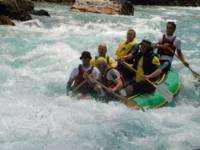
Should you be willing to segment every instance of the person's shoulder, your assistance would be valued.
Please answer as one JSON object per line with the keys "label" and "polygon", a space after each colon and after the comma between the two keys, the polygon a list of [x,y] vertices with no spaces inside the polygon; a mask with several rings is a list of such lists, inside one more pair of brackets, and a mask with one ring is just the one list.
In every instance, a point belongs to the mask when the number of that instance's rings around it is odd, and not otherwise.
{"label": "person's shoulder", "polygon": [[94,57],[90,60],[90,64],[93,66],[95,66],[96,58],[97,57]]}
{"label": "person's shoulder", "polygon": [[97,57],[93,57],[90,61],[90,62],[94,62],[96,58]]}
{"label": "person's shoulder", "polygon": [[107,73],[107,77],[109,77],[110,79],[110,77],[115,80],[115,79],[120,77],[120,75],[119,71],[114,68],[113,68],[109,69],[109,71]]}
{"label": "person's shoulder", "polygon": [[175,41],[177,42],[181,42],[181,39],[179,37],[175,36]]}
{"label": "person's shoulder", "polygon": [[82,65],[79,64],[79,65],[72,69],[74,70],[71,71],[78,71],[81,66],[82,69]]}
{"label": "person's shoulder", "polygon": [[72,69],[74,70],[71,71],[71,76],[70,74],[71,77],[69,78],[73,78],[78,75],[79,71],[79,66],[76,67]]}
{"label": "person's shoulder", "polygon": [[137,39],[135,37],[132,42],[132,44],[137,45],[138,43]]}
{"label": "person's shoulder", "polygon": [[113,62],[114,61],[115,63],[115,59],[111,56],[107,56],[107,58],[110,59],[108,60]]}
{"label": "person's shoulder", "polygon": [[159,35],[156,40],[158,41],[156,42],[154,43],[162,43],[164,35],[165,36],[167,35],[165,34],[161,34],[163,35]]}

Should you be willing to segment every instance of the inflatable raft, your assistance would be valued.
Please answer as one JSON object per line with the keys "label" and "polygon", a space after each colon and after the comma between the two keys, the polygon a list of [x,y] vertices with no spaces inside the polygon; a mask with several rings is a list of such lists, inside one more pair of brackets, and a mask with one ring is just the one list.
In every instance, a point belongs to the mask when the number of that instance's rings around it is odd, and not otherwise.
{"label": "inflatable raft", "polygon": [[[150,94],[137,94],[133,96],[129,97],[129,99],[136,102],[140,107],[145,108],[156,108],[161,107],[167,103],[169,102],[165,100],[157,90],[156,91]],[[174,97],[179,91],[181,86],[181,81],[179,76],[177,72],[173,69],[171,69],[168,73],[168,74],[163,76],[157,83],[160,87],[161,86],[166,89],[173,93]]]}

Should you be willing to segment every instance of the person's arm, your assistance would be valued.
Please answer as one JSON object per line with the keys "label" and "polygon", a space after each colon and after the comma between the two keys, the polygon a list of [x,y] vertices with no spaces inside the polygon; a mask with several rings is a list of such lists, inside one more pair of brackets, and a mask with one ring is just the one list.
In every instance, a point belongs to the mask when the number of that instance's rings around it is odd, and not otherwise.
{"label": "person's arm", "polygon": [[189,65],[185,60],[184,54],[183,53],[181,49],[181,41],[178,39],[176,39],[175,42],[176,49],[177,51],[177,55],[178,57],[185,66],[189,66]]}
{"label": "person's arm", "polygon": [[185,61],[184,55],[183,54],[181,50],[177,50],[177,54],[182,63],[186,66],[189,66],[189,63]]}
{"label": "person's arm", "polygon": [[153,49],[154,48],[161,49],[165,49],[170,51],[174,51],[170,48],[170,45],[166,43],[167,44],[162,44],[156,43],[158,44],[152,44]]}
{"label": "person's arm", "polygon": [[125,61],[129,60],[133,58],[133,53],[131,53],[127,55],[122,57],[118,57],[118,59],[116,60],[121,61]]}
{"label": "person's arm", "polygon": [[140,49],[139,45],[138,45],[134,46],[135,47],[131,50],[133,51],[127,55],[123,57],[121,57],[117,60],[122,61],[128,61],[134,58],[134,57],[139,51],[139,47]]}
{"label": "person's arm", "polygon": [[95,79],[98,80],[100,77],[100,72],[97,67],[94,67],[92,73],[89,75],[91,76]]}
{"label": "person's arm", "polygon": [[161,68],[160,67],[160,62],[158,57],[156,56],[155,55],[152,61],[152,64],[156,66],[157,69],[155,71],[148,75],[144,75],[143,77],[146,81],[146,79],[150,79],[156,77],[158,77],[162,72]]}
{"label": "person's arm", "polygon": [[156,43],[152,43],[152,45],[150,45],[154,48],[161,49],[166,49],[170,48],[168,44],[167,43],[163,44],[162,45],[163,40],[163,36],[161,37],[160,37]]}
{"label": "person's arm", "polygon": [[115,69],[113,69],[109,71],[108,74],[109,74],[107,78],[109,78],[109,80],[112,80],[115,84],[116,85],[112,88],[111,89],[112,92],[115,92],[121,88],[122,88],[123,84],[123,83],[120,77],[120,73]]}
{"label": "person's arm", "polygon": [[118,59],[119,57],[120,47],[122,43],[120,43],[115,51],[115,54]]}
{"label": "person's arm", "polygon": [[114,82],[117,84],[112,88],[112,91],[115,92],[120,89],[122,88],[123,84],[121,79],[118,80]]}
{"label": "person's arm", "polygon": [[[91,86],[94,86],[95,84],[95,80],[99,80],[100,78],[100,71],[95,67],[94,67],[91,74],[86,74],[86,79],[88,79],[88,82]],[[88,77],[89,77],[90,78],[88,78]]]}
{"label": "person's arm", "polygon": [[71,90],[72,86],[73,83],[75,79],[78,74],[78,68],[76,68],[71,72],[68,82],[67,80],[66,91],[67,95],[69,94],[67,93]]}
{"label": "person's arm", "polygon": [[154,72],[148,75],[144,75],[143,77],[146,81],[147,78],[148,80],[152,78],[157,77],[161,74],[162,70],[159,68],[157,68]]}

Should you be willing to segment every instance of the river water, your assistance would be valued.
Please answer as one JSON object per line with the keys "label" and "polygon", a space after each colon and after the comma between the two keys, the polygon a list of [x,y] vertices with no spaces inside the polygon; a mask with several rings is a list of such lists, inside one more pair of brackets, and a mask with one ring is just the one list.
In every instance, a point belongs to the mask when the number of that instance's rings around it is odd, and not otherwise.
{"label": "river water", "polygon": [[173,66],[179,73],[182,79],[182,87],[180,92],[173,102],[165,107],[144,112],[131,110],[122,104],[112,102],[107,104],[98,102],[91,100],[80,100],[65,96],[65,85],[71,71],[75,67],[80,63],[79,59],[81,51],[86,50],[90,51],[93,55],[97,54],[97,45],[105,42],[108,46],[108,53],[114,56],[114,52],[120,41],[125,40],[127,28],[132,28],[136,29],[138,42],[144,38],[154,41],[165,31],[166,20],[174,20],[177,24],[177,29],[176,34],[182,41],[182,48],[186,58],[193,69],[199,72],[200,55],[199,51],[200,47],[199,41],[200,37],[199,31],[200,7],[149,7],[137,6],[135,10],[135,16],[112,16],[99,14],[85,13],[74,13],[69,11],[69,6],[49,4],[43,4],[36,4],[38,9],[44,8],[49,11],[51,17],[39,17],[33,16],[33,21],[25,22],[15,22],[16,26],[12,27],[0,26],[0,119],[0,149],[3,150],[134,150],[195,150],[200,148],[200,85],[192,76],[191,72],[181,64],[179,60],[174,59]]}

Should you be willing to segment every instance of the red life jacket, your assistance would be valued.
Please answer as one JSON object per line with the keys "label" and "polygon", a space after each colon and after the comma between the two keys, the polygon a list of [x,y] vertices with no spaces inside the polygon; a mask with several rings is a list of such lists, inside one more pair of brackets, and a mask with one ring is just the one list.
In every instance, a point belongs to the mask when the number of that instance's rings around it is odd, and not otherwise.
{"label": "red life jacket", "polygon": [[176,38],[176,36],[171,40],[167,39],[165,35],[163,35],[162,43],[159,44],[163,44],[168,43],[169,44],[171,49],[173,50],[171,51],[170,51],[166,49],[162,48],[158,49],[158,52],[156,52],[160,55],[163,55],[174,56],[175,50],[176,52],[176,46],[175,48],[174,42]]}
{"label": "red life jacket", "polygon": [[[79,72],[75,79],[75,84],[74,82],[75,86],[75,87],[79,85],[79,84],[85,80],[83,77],[84,71],[82,68],[82,67],[81,63],[78,68],[79,70]],[[92,68],[85,73],[91,74],[93,70],[93,67],[90,67]],[[86,84],[85,83],[85,85],[86,85]]]}
{"label": "red life jacket", "polygon": [[[111,80],[108,80],[107,78],[107,74],[112,68],[113,70],[112,66],[111,68],[107,69],[105,73],[101,76],[100,82],[104,85],[109,88],[111,88],[115,87],[116,84]],[[122,75],[120,73],[120,79],[122,80],[123,86],[125,82],[125,81]]]}

